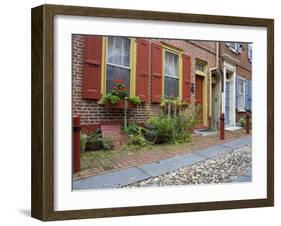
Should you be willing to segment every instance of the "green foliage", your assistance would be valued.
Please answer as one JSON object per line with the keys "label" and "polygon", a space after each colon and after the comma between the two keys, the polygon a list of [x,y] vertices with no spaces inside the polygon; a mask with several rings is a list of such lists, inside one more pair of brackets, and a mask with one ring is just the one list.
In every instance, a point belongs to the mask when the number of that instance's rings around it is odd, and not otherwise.
{"label": "green foliage", "polygon": [[85,151],[85,149],[87,141],[87,136],[88,138],[87,134],[85,134],[81,133],[80,136],[80,151],[83,152]]}
{"label": "green foliage", "polygon": [[111,94],[118,97],[123,100],[124,99],[128,96],[128,91],[126,86],[125,85],[123,80],[115,80],[115,84],[110,91]]}
{"label": "green foliage", "polygon": [[195,126],[196,122],[196,117],[194,111],[193,113],[191,109],[187,109],[181,112],[173,117],[166,115],[162,115],[154,117],[148,119],[145,125],[145,137],[154,143],[182,143],[191,140],[191,129]]}
{"label": "green foliage", "polygon": [[134,105],[138,105],[141,104],[141,101],[139,97],[137,96],[133,96],[131,97],[130,98],[129,96],[128,101]]}
{"label": "green foliage", "polygon": [[173,119],[170,117],[163,115],[159,116],[155,116],[147,120],[146,125],[145,134],[146,136],[150,141],[154,134],[154,137],[152,141],[154,143],[165,143],[171,141],[173,138],[173,125],[174,127]]}
{"label": "green foliage", "polygon": [[110,93],[106,94],[104,97],[103,95],[101,102],[102,100],[102,103],[116,104],[121,100],[120,97],[117,96],[112,94],[113,93]]}
{"label": "green foliage", "polygon": [[175,142],[178,143],[182,143],[188,141],[190,141],[191,137],[191,131],[194,126],[195,126],[196,122],[196,114],[192,112],[193,111],[187,109],[187,110],[180,112],[174,119],[174,125]]}
{"label": "green foliage", "polygon": [[239,125],[244,128],[245,128],[246,124],[246,120],[244,116],[242,117],[241,117],[239,121]]}
{"label": "green foliage", "polygon": [[142,133],[143,128],[135,124],[130,124],[126,127],[128,128],[124,128],[124,132],[129,135],[141,135]]}
{"label": "green foliage", "polygon": [[95,142],[100,141],[101,137],[101,133],[94,133],[87,136],[87,141],[90,142]]}
{"label": "green foliage", "polygon": [[128,141],[127,140],[127,145],[135,145],[141,147],[145,147],[147,145],[147,141],[145,139],[142,135],[130,135]]}
{"label": "green foliage", "polygon": [[162,106],[169,105],[180,105],[181,103],[181,102],[178,97],[170,96],[165,96],[161,101],[160,105]]}
{"label": "green foliage", "polygon": [[102,145],[103,149],[108,150],[112,150],[114,147],[112,139],[108,137],[105,137],[100,139],[102,141]]}
{"label": "green foliage", "polygon": [[115,80],[115,84],[114,85],[110,91],[109,93],[102,97],[102,103],[116,104],[121,100],[122,100],[126,99],[128,95],[128,91],[127,88],[124,83],[123,80]]}

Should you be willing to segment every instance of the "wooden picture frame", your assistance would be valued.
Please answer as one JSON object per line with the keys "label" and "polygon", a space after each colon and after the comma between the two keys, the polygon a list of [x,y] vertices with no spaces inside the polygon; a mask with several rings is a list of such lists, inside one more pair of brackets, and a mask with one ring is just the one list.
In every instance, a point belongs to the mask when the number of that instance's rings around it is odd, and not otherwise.
{"label": "wooden picture frame", "polygon": [[[43,5],[32,9],[32,118],[32,191],[31,213],[32,217],[45,221],[56,220],[107,217],[152,214],[157,214],[181,212],[244,208],[274,206],[274,19],[269,19],[206,15],[162,12],[144,11],[117,9],[51,5]],[[263,199],[252,199],[246,200],[172,204],[166,205],[113,208],[89,209],[62,211],[54,211],[54,141],[53,137],[54,131],[54,33],[54,15],[62,15],[117,18],[180,22],[199,23],[223,25],[233,25],[263,27],[267,29],[267,143],[267,198]]]}

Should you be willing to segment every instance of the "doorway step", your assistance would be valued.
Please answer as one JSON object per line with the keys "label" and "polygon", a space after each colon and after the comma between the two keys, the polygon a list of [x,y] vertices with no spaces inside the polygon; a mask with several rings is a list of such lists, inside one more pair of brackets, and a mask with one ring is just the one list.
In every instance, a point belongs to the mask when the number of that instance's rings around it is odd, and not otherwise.
{"label": "doorway step", "polygon": [[241,127],[239,126],[225,126],[225,130],[230,131],[236,131],[244,128]]}
{"label": "doorway step", "polygon": [[203,128],[199,129],[195,129],[194,132],[196,135],[201,136],[205,136],[216,135],[217,133],[217,129],[207,128]]}

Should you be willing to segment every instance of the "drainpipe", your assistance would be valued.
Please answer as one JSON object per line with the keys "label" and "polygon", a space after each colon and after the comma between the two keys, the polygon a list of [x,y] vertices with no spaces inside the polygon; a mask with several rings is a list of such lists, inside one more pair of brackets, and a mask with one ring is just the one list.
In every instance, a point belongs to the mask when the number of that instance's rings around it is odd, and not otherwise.
{"label": "drainpipe", "polygon": [[[209,88],[210,88],[209,93],[209,100],[213,99],[212,98],[212,71],[215,71],[219,69],[219,42],[216,42],[216,54],[215,54],[216,56],[215,67],[209,69],[209,73],[210,79],[209,78],[210,83]],[[209,101],[209,117],[208,116],[209,124],[209,128],[211,128],[212,124],[211,126],[212,110],[212,104],[210,104],[211,101]]]}

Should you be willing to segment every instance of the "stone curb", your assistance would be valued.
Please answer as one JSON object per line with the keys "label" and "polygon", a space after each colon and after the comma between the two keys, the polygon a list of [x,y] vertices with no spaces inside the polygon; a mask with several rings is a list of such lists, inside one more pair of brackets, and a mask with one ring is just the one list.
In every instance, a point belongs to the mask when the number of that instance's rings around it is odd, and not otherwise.
{"label": "stone curb", "polygon": [[[123,169],[113,172],[107,173],[86,178],[74,181],[73,184],[73,190],[90,189],[117,188],[118,188],[140,181],[153,177],[159,176],[178,169],[182,167],[188,166],[218,155],[238,148],[246,145],[251,144],[251,136],[248,136],[222,144],[215,145],[195,152],[176,156],[171,158],[150,163],[125,169]],[[244,176],[240,176],[234,179],[233,182],[242,182],[251,180],[251,174],[247,175],[248,171]]]}

